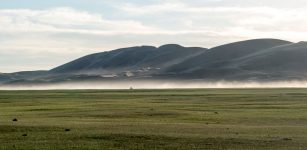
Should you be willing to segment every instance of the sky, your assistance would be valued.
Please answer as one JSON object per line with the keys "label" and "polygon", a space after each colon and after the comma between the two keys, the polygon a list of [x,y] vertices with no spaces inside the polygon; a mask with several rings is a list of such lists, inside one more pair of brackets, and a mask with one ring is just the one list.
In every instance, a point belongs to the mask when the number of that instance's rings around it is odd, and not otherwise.
{"label": "sky", "polygon": [[261,38],[277,38],[297,42],[307,40],[307,0],[198,0],[77,0],[0,0],[0,72],[11,72],[31,70],[47,70],[82,56],[93,53],[111,50],[124,47],[147,45],[159,46],[165,44],[179,44],[185,46],[196,46],[208,48],[227,43],[243,40]]}

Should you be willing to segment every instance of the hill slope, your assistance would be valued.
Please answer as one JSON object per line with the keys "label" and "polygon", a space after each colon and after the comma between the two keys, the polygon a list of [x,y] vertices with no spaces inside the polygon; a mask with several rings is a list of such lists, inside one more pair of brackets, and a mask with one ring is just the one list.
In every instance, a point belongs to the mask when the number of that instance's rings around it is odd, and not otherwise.
{"label": "hill slope", "polygon": [[307,42],[299,42],[301,43],[290,44],[277,47],[272,47],[274,48],[267,49],[263,52],[254,54],[235,60],[231,64],[232,66],[236,66],[240,68],[246,72],[253,73],[255,77],[256,75],[262,78],[269,79],[278,79],[282,80],[297,79],[307,79]]}
{"label": "hill slope", "polygon": [[97,73],[118,72],[129,70],[135,70],[145,68],[143,67],[157,68],[161,69],[183,61],[187,59],[197,55],[205,51],[205,48],[189,48],[183,47],[179,45],[169,44],[171,45],[165,45],[158,48],[150,46],[146,46],[126,48],[116,50],[112,51],[93,54],[83,57],[63,65],[53,69],[49,72],[58,74],[69,73],[77,74],[80,73],[89,73],[93,74]]}
{"label": "hill slope", "polygon": [[244,81],[243,80],[267,81],[282,80],[307,80],[307,74],[307,42],[294,43],[282,40],[274,39],[257,39],[253,40],[243,41],[228,44],[208,49],[197,47],[185,47],[174,44],[164,45],[160,47],[147,46],[133,47],[120,49],[88,55],[50,70],[49,71],[25,72],[9,74],[0,74],[0,82],[10,82],[14,83],[25,82],[52,82],[75,81],[98,80],[123,80],[127,79],[131,80],[146,79],[176,79],[180,80],[187,79]]}
{"label": "hill slope", "polygon": [[[234,65],[235,60],[242,58],[246,58],[248,56],[252,56],[256,54],[260,54],[261,53],[265,55],[268,50],[274,48],[278,49],[280,47],[293,44],[293,43],[286,41],[274,39],[257,39],[255,40],[251,40],[232,43],[212,48],[201,54],[180,63],[172,66],[168,68],[166,72],[174,74],[174,73],[181,77],[194,78],[219,79],[226,79],[235,74],[241,74],[242,70],[239,65]],[[264,65],[263,68],[270,67]],[[249,58],[252,59],[252,57]]]}

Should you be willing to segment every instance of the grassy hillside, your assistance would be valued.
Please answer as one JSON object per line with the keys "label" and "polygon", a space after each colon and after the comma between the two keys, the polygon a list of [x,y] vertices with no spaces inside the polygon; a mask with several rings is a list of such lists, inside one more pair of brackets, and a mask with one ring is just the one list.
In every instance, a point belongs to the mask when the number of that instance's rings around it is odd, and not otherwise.
{"label": "grassy hillside", "polygon": [[125,48],[104,52],[93,54],[77,59],[73,61],[50,70],[50,73],[87,73],[94,72],[98,73],[105,72],[116,72],[124,70],[136,71],[145,67],[162,68],[171,66],[171,65],[179,63],[194,56],[198,55],[208,49],[203,48],[191,47],[191,48],[173,44],[169,44],[157,48],[152,46],[145,46]]}
{"label": "grassy hillside", "polygon": [[221,70],[226,69],[230,64],[231,66],[231,61],[254,53],[259,53],[260,51],[264,51],[267,49],[283,45],[291,44],[291,42],[275,39],[256,39],[254,40],[250,40],[237,42],[219,46],[217,47],[212,48],[197,56],[191,58],[183,62],[170,67],[169,71],[179,72],[178,71],[186,73],[195,71],[208,70],[214,69]]}
{"label": "grassy hillside", "polygon": [[307,145],[307,110],[307,89],[196,89],[192,90],[110,90],[106,91],[94,90],[52,91],[0,91],[0,149],[36,150],[67,149],[78,149],[82,150],[89,149],[205,149],[253,149],[257,150],[270,149],[304,149]]}
{"label": "grassy hillside", "polygon": [[306,66],[307,62],[307,42],[302,42],[294,43],[287,41],[276,39],[254,39],[252,40],[241,41],[223,45],[208,49],[199,47],[184,47],[179,45],[173,44],[164,45],[159,47],[147,46],[141,46],[125,48],[88,55],[62,65],[48,71],[19,72],[10,74],[0,74],[0,84],[29,84],[63,82],[67,81],[71,82],[90,81],[94,79],[99,80],[150,80],[165,79],[194,80],[219,81],[223,80],[228,81],[286,81],[307,80],[307,74]]}

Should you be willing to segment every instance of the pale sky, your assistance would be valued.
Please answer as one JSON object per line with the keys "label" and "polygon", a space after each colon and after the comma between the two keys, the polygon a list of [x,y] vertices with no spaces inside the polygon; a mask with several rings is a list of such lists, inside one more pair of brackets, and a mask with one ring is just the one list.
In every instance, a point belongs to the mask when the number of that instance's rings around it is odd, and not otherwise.
{"label": "pale sky", "polygon": [[222,44],[242,40],[261,38],[277,38],[295,42],[307,40],[307,0],[301,0],[181,0],[85,0],[0,0],[0,72],[10,72],[28,70],[47,70],[87,54],[131,46],[148,45],[158,46],[169,43],[174,43],[186,46],[199,46],[209,48]]}

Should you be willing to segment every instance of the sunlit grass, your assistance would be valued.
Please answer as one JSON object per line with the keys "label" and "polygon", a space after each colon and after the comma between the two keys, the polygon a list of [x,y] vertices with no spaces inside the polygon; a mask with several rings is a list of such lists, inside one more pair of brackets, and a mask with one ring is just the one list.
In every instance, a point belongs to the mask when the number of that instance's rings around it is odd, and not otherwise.
{"label": "sunlit grass", "polygon": [[[0,91],[0,149],[35,149],[39,150],[50,149],[260,149],[302,149],[307,146],[307,89],[192,89],[188,90],[85,90],[51,91]],[[19,120],[15,122],[11,120],[15,118]]]}

